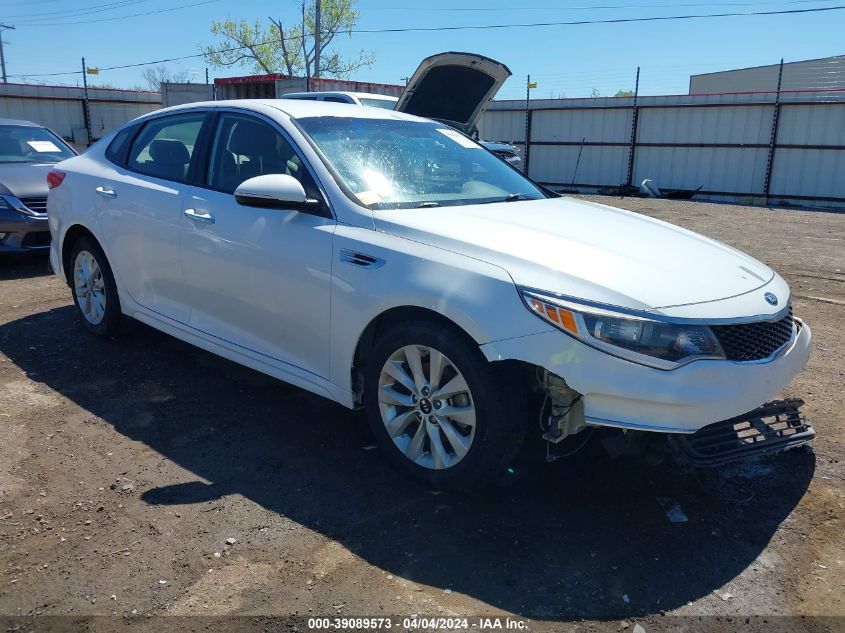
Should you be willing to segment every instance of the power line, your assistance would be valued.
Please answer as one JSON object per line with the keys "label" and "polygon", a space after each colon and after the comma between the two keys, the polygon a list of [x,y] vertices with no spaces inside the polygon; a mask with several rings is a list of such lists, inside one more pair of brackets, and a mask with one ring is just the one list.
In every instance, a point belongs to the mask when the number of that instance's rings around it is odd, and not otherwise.
{"label": "power line", "polygon": [[[474,30],[498,30],[512,28],[533,28],[559,26],[574,26],[608,24],[615,24],[690,20],[716,18],[806,14],[837,11],[845,9],[845,5],[838,6],[768,11],[728,12],[721,13],[603,19],[507,24],[447,26],[435,27],[404,27],[373,29],[353,29],[343,32],[350,34],[367,34]],[[144,62],[107,67],[101,67],[100,71],[124,69],[204,57],[211,55],[242,50],[252,47],[280,42],[279,37],[269,40],[255,43],[250,46],[234,46],[200,53]],[[79,70],[65,72],[20,74],[13,77],[40,77],[78,74]],[[193,4],[165,9],[156,12],[169,11],[216,2],[221,0],[207,0]],[[286,41],[298,40],[304,37],[313,36],[312,32],[301,35],[282,38]]]}
{"label": "power line", "polygon": [[739,17],[765,16],[827,12],[845,9],[843,5],[802,9],[793,9],[769,11],[729,12],[720,13],[620,18],[613,18],[597,20],[584,20],[508,24],[450,26],[436,27],[408,27],[384,29],[360,29],[349,31],[351,33],[389,33],[476,30],[519,28],[529,28],[559,26],[575,26],[595,24],[612,24],[703,19],[708,18]]}
{"label": "power line", "polygon": [[204,0],[204,1],[172,7],[133,14],[88,20],[64,22],[33,22],[22,25],[25,27],[64,26],[95,23],[120,20],[131,18],[170,12],[193,7],[205,5],[222,1],[223,0]]}
{"label": "power line", "polygon": [[105,4],[93,5],[71,9],[34,13],[11,15],[5,16],[6,20],[25,21],[44,19],[42,16],[48,16],[48,18],[67,17],[74,17],[81,15],[120,8],[127,6],[151,1],[149,0],[119,0],[114,2],[110,2]]}
{"label": "power line", "polygon": [[562,6],[513,6],[491,7],[418,7],[381,6],[361,7],[360,10],[397,11],[450,12],[476,12],[483,11],[487,12],[542,11],[579,11],[660,8],[694,8],[723,6],[728,7],[757,6],[781,4],[799,4],[832,2],[837,0],[768,0],[748,2],[720,2],[657,4],[638,4],[602,5]]}

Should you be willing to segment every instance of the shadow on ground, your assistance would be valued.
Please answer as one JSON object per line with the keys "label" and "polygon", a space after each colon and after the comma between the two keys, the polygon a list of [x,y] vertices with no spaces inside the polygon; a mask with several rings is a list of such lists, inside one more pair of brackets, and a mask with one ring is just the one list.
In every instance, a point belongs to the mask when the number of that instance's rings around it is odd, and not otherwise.
{"label": "shadow on ground", "polygon": [[4,281],[16,279],[22,279],[46,276],[52,274],[47,253],[44,252],[18,254],[0,253],[0,281]]}
{"label": "shadow on ground", "polygon": [[[141,499],[151,504],[192,504],[236,493],[335,540],[372,565],[414,581],[470,595],[494,607],[542,621],[647,614],[675,608],[723,586],[754,561],[805,492],[816,466],[812,452],[796,451],[725,473],[692,476],[673,466],[649,467],[639,461],[609,460],[594,442],[575,457],[552,464],[518,468],[494,488],[470,495],[436,495],[413,486],[388,468],[376,450],[362,450],[372,442],[360,415],[143,327],[122,340],[97,340],[83,332],[71,307],[62,307],[0,326],[0,350],[27,373],[106,421],[127,437],[141,442],[208,482],[172,485],[145,491]],[[676,499],[689,517],[689,523],[670,524],[655,497]],[[107,375],[113,380],[96,390],[84,387],[85,376]],[[150,398],[149,384],[173,398]]]}

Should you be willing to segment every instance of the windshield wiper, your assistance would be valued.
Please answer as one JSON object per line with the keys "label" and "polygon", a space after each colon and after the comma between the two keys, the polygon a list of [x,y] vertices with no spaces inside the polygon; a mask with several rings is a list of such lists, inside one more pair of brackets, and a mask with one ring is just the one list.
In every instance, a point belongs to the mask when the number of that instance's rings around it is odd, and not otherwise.
{"label": "windshield wiper", "polygon": [[428,202],[423,202],[417,205],[415,208],[431,208],[438,207],[441,205],[437,202],[431,201],[426,201]]}

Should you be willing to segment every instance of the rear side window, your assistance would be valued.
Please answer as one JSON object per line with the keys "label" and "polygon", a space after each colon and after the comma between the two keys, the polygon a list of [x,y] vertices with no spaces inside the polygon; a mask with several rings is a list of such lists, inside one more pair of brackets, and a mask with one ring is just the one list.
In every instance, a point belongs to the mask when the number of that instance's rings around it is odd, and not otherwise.
{"label": "rear side window", "polygon": [[147,123],[132,144],[127,163],[127,167],[131,170],[158,178],[180,182],[186,182],[191,161],[205,117],[205,113],[193,113],[155,119]]}
{"label": "rear side window", "polygon": [[119,165],[125,165],[128,151],[132,138],[137,130],[137,126],[130,126],[117,133],[107,148],[105,154],[108,160]]}
{"label": "rear side window", "polygon": [[327,102],[348,103],[350,103],[350,100],[344,98],[333,96],[328,96],[323,98],[323,100]]}

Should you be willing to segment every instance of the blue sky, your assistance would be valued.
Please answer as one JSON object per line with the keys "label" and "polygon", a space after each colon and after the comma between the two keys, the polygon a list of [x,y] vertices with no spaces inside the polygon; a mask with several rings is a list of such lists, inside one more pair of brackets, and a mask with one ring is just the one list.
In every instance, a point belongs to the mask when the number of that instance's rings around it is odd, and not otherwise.
{"label": "blue sky", "polygon": [[[845,10],[799,15],[717,18],[687,21],[520,28],[493,30],[359,34],[339,38],[337,49],[351,54],[363,49],[376,55],[373,67],[356,72],[354,79],[399,84],[426,55],[447,50],[479,52],[506,63],[514,73],[499,97],[522,97],[527,73],[539,84],[532,97],[589,95],[594,87],[602,95],[633,88],[636,65],[642,66],[641,93],[648,94],[686,93],[689,74],[725,69],[821,57],[845,53],[842,37]],[[222,0],[173,11],[123,19],[108,19],[195,3],[201,0],[0,0],[0,21],[17,26],[15,31],[5,31],[7,72],[11,80],[76,85],[80,75],[36,76],[45,73],[75,71],[83,54],[91,66],[115,66],[197,53],[197,43],[215,42],[208,29],[212,19],[228,17],[254,19],[274,15],[292,23],[299,11],[297,0]],[[673,3],[668,0],[485,0],[359,0],[360,29],[526,23],[727,12],[768,11],[845,5],[845,0],[683,0]],[[103,72],[99,80],[126,88],[142,84],[139,68]],[[199,57],[168,66],[193,72],[197,81],[203,81],[205,63]],[[243,68],[211,69],[211,77],[250,74]]]}

